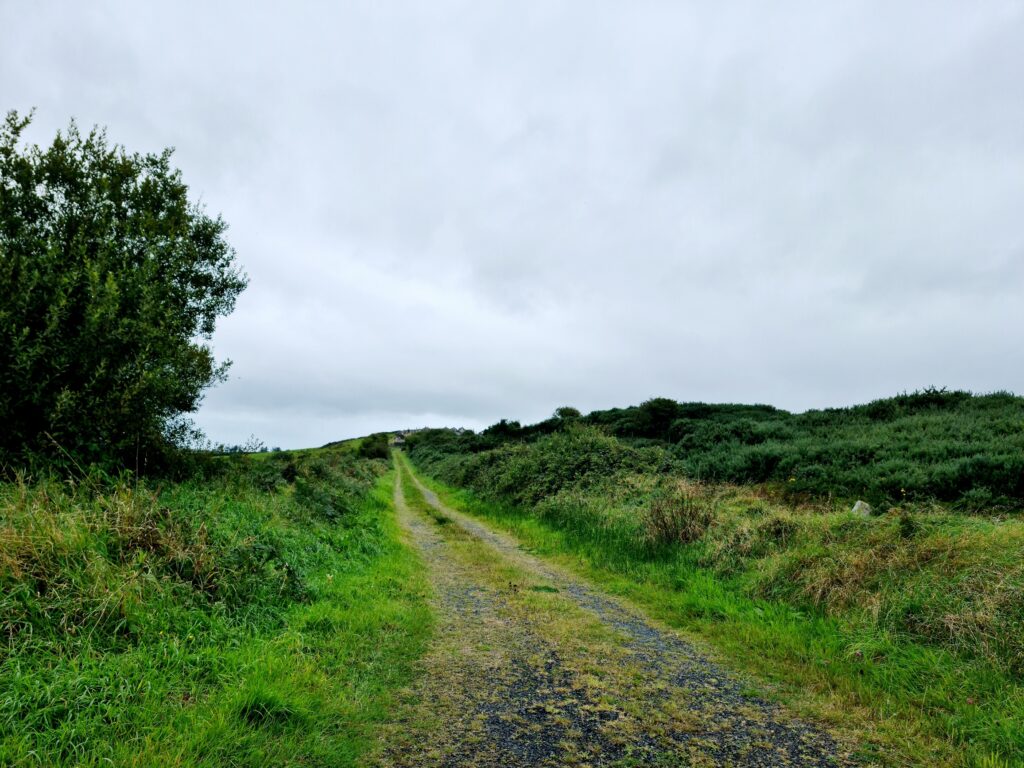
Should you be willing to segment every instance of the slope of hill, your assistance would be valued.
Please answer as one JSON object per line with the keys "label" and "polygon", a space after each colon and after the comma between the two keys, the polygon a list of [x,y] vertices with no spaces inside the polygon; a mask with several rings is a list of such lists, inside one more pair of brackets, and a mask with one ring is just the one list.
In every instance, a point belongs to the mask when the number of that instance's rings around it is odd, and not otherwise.
{"label": "slope of hill", "polygon": [[[1024,521],[1011,510],[1019,507],[1020,397],[921,393],[857,408],[793,416],[758,407],[671,405],[656,400],[635,408],[574,417],[569,411],[538,428],[501,423],[479,435],[458,435],[442,430],[423,432],[409,440],[409,456],[421,471],[447,484],[448,501],[513,531],[532,549],[575,562],[588,575],[647,606],[667,620],[705,636],[737,662],[840,698],[898,727],[906,726],[965,748],[962,765],[1018,765],[1024,755],[1024,535]],[[820,472],[771,478],[768,484],[738,484],[749,477],[732,471],[696,473],[693,466],[746,466],[729,452],[748,457],[763,443],[745,443],[734,435],[740,423],[761,434],[775,429],[774,446],[804,457],[818,451]],[[999,467],[977,484],[964,469],[965,483],[940,495],[934,483],[947,465]],[[673,443],[635,427],[656,405],[678,417],[661,421],[683,435]],[[887,452],[880,464],[866,454],[856,461],[850,444],[859,440]],[[871,513],[851,512],[852,499],[873,488]],[[728,442],[686,443],[688,434],[733,434]],[[877,478],[897,466],[903,491]],[[952,505],[935,500],[939,495],[954,496]]]}
{"label": "slope of hill", "polygon": [[955,503],[966,511],[1024,507],[1024,398],[1005,393],[974,395],[964,392],[930,389],[852,407],[810,411],[797,415],[765,405],[682,403],[659,397],[637,406],[593,412],[584,416],[572,409],[560,409],[555,417],[531,426],[502,421],[477,435],[443,436],[462,452],[474,452],[513,442],[527,442],[558,431],[571,421],[592,425],[633,445],[657,445],[665,447],[673,464],[690,477],[716,482],[784,484],[789,493],[850,498],[861,497],[876,504],[935,499]]}

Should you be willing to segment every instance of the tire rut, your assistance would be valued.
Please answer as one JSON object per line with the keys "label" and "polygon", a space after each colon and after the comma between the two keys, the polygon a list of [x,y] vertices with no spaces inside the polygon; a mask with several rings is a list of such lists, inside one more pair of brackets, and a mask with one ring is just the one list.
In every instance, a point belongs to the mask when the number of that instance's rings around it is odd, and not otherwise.
{"label": "tire rut", "polygon": [[[633,766],[855,766],[847,750],[822,728],[791,717],[777,704],[747,693],[743,680],[706,658],[675,633],[654,624],[636,610],[596,590],[566,572],[527,553],[513,540],[448,507],[400,462],[394,500],[399,521],[427,565],[435,588],[436,634],[420,683],[408,695],[407,722],[397,723],[382,763],[391,766]],[[410,481],[431,509],[432,518],[407,506],[402,484]],[[489,572],[488,559],[501,574]]]}

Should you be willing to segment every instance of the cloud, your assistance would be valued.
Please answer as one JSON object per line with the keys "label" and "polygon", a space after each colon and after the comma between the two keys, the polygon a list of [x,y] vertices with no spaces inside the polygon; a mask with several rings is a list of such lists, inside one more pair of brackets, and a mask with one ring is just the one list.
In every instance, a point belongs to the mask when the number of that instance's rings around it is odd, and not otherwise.
{"label": "cloud", "polygon": [[632,403],[658,394],[684,399],[760,401],[794,409],[851,403],[931,384],[980,389],[1021,389],[1024,268],[1024,102],[1018,97],[1024,10],[1022,3],[788,3],[781,5],[641,2],[628,4],[568,1],[540,3],[301,3],[17,4],[0,5],[0,91],[8,108],[39,107],[32,137],[43,142],[70,117],[107,126],[111,137],[138,151],[177,146],[176,160],[194,194],[223,216],[252,284],[214,338],[216,351],[235,360],[232,381],[210,392],[198,418],[215,440],[240,441],[254,432],[270,444],[308,445],[376,429],[428,423],[483,425],[505,416],[533,421],[566,403],[585,409]]}

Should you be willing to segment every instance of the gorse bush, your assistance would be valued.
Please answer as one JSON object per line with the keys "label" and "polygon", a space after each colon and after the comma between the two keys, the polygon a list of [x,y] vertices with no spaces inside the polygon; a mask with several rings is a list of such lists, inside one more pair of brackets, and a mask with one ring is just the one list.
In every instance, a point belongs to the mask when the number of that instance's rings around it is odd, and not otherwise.
{"label": "gorse bush", "polygon": [[878,505],[930,499],[955,502],[974,510],[995,506],[1020,507],[1024,496],[1024,399],[1007,395],[973,396],[967,393],[929,390],[852,408],[810,412],[802,414],[766,413],[759,419],[713,414],[710,419],[677,421],[673,428],[678,439],[671,448],[686,473],[706,480],[745,483],[783,483],[790,494],[862,497]]}
{"label": "gorse bush", "polygon": [[418,459],[440,469],[440,475],[458,484],[486,488],[488,492],[525,504],[535,503],[556,493],[563,488],[605,482],[609,476],[624,473],[660,470],[669,458],[664,450],[629,446],[591,427],[571,425],[564,431],[553,433],[534,444],[507,443],[494,450],[462,454],[462,441],[451,441],[440,431],[427,431],[410,436],[410,452]]}
{"label": "gorse bush", "polygon": [[362,439],[359,445],[358,451],[358,455],[363,458],[376,459],[388,459],[390,455],[389,441],[389,437],[388,433],[376,433]]}

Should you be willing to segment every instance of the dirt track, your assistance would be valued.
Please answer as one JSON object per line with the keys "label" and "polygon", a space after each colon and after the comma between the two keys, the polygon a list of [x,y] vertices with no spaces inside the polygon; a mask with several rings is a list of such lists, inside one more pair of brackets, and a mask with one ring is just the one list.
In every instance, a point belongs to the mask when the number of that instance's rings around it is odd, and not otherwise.
{"label": "dirt track", "polygon": [[438,627],[419,682],[407,695],[402,715],[392,726],[380,764],[388,766],[722,766],[854,766],[846,751],[825,730],[791,718],[779,706],[750,693],[743,681],[705,658],[679,636],[569,574],[522,551],[515,541],[444,505],[401,464],[394,498],[399,522],[426,562],[433,585]]}

